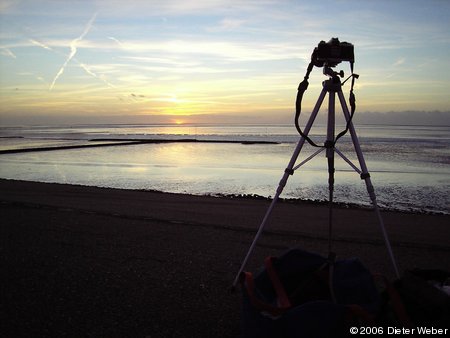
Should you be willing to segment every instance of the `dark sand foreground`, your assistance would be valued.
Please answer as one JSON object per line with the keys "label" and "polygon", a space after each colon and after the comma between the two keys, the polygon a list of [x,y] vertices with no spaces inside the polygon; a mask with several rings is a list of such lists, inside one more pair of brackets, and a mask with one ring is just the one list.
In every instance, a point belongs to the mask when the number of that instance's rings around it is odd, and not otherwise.
{"label": "dark sand foreground", "polygon": [[[240,333],[240,293],[230,294],[229,288],[269,204],[267,200],[205,197],[63,185],[0,180],[1,221],[0,244],[1,277],[0,330],[2,337],[235,337]],[[400,270],[418,267],[448,269],[450,265],[450,216],[382,212]],[[248,265],[248,270],[256,270],[266,255],[278,255],[290,247],[297,246],[327,255],[327,207],[310,203],[279,202],[276,207],[270,221]],[[334,250],[339,257],[358,256],[371,270],[393,277],[393,271],[384,246],[375,214],[370,210],[339,208],[334,213],[335,233]]]}

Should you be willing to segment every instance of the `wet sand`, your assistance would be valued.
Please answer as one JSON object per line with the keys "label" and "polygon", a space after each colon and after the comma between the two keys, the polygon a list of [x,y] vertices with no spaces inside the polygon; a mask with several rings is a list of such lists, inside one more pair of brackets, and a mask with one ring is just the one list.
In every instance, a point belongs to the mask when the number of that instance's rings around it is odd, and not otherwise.
{"label": "wet sand", "polygon": [[[98,337],[238,337],[240,332],[240,293],[230,293],[229,288],[270,202],[266,200],[223,197],[219,198],[54,184],[0,180],[1,224],[0,241],[2,277],[0,311],[0,331],[7,337],[91,336]],[[450,264],[450,216],[417,214],[384,211],[383,216],[400,270],[416,268],[448,268]],[[328,211],[326,205],[302,202],[294,203],[285,201],[278,203],[247,267],[251,271],[257,269],[266,255],[278,255],[288,248],[296,246],[326,255],[328,246]],[[393,272],[374,211],[339,206],[334,212],[334,236],[333,249],[340,258],[357,256],[374,272],[381,272],[393,279]]]}

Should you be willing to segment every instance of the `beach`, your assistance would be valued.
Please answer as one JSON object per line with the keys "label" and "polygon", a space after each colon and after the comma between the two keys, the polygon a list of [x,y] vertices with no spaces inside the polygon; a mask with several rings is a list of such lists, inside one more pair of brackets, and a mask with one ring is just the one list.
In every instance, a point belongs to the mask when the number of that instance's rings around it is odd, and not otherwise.
{"label": "beach", "polygon": [[[230,287],[270,202],[264,198],[214,197],[164,193],[152,191],[116,189],[7,180],[0,181],[1,232],[0,237],[2,284],[0,329],[3,337],[47,337],[56,336],[81,337],[237,337],[240,333],[241,292],[230,293]],[[450,265],[450,216],[444,215],[383,211],[382,215],[400,271],[416,268],[434,268],[447,269]],[[285,200],[277,203],[267,226],[245,270],[256,271],[267,255],[279,255],[289,248],[296,247],[327,255],[328,245],[328,208],[326,204]],[[393,280],[394,276],[375,213],[367,209],[339,205],[334,209],[333,226],[333,250],[339,258],[358,257],[373,272],[383,273]]]}

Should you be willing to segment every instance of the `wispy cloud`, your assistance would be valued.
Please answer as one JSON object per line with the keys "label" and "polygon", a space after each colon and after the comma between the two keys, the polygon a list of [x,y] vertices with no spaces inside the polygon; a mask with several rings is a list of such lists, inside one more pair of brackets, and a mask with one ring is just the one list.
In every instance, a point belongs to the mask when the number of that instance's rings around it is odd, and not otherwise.
{"label": "wispy cloud", "polygon": [[240,0],[169,0],[162,1],[128,0],[125,2],[122,0],[96,0],[98,6],[102,8],[102,12],[112,15],[124,16],[124,14],[135,13],[143,15],[147,17],[152,16],[165,17],[169,16],[192,15],[199,15],[199,13],[207,13],[210,15],[217,15],[232,12],[237,9],[241,12],[255,13],[258,11],[262,11],[270,5],[277,6],[281,2],[278,0],[248,0],[244,1]]}
{"label": "wispy cloud", "polygon": [[42,42],[35,39],[29,39],[29,40],[32,44],[48,50],[52,50],[53,52],[53,49],[47,45],[43,43]]}
{"label": "wispy cloud", "polygon": [[399,66],[405,63],[406,59],[404,57],[400,57],[402,58],[397,59],[395,63],[393,65],[394,67]]}
{"label": "wispy cloud", "polygon": [[83,39],[87,34],[91,28],[96,18],[97,14],[96,12],[89,21],[86,26],[82,34],[77,38],[73,40],[70,44],[70,53],[62,66],[54,78],[50,86],[49,90],[52,90],[55,84],[59,77],[63,74],[64,70],[67,65],[77,53],[77,46],[79,42],[83,40]]}
{"label": "wispy cloud", "polygon": [[[204,38],[202,40],[194,39],[177,39],[160,42],[139,40],[131,40],[124,44],[126,49],[136,54],[147,52],[162,53],[159,55],[176,55],[186,58],[187,55],[196,55],[215,56],[217,60],[238,61],[258,61],[279,60],[297,58],[304,55],[309,57],[310,52],[303,49],[297,45],[282,42],[270,43],[254,43],[250,42],[244,43],[233,42],[224,40],[220,41]],[[103,48],[97,44],[96,48]]]}
{"label": "wispy cloud", "polygon": [[117,43],[121,48],[125,48],[124,44],[116,38],[111,36],[107,38]]}
{"label": "wispy cloud", "polygon": [[107,85],[112,88],[115,88],[115,86],[105,79],[105,77],[97,74],[90,69],[90,67],[85,64],[78,61],[79,60],[74,59],[85,72],[95,78],[98,79],[103,82]]}
{"label": "wispy cloud", "polygon": [[240,28],[245,22],[245,20],[240,19],[228,18],[224,18],[219,22],[217,26],[210,28],[206,29],[211,32],[230,31]]}
{"label": "wispy cloud", "polygon": [[18,1],[16,0],[4,0],[0,1],[0,13],[6,12],[7,11],[18,3]]}
{"label": "wispy cloud", "polygon": [[0,54],[2,55],[16,59],[16,55],[8,48],[4,47],[0,47]]}
{"label": "wispy cloud", "polygon": [[24,72],[26,71],[17,73],[17,75],[27,77],[32,77],[45,84],[48,85],[48,82],[40,75],[33,72]]}

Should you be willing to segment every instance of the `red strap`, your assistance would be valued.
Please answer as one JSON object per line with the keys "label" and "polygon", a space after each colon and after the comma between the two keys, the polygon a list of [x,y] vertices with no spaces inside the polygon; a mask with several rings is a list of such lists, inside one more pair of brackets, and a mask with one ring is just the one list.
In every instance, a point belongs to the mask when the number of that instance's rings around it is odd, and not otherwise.
{"label": "red strap", "polygon": [[381,279],[384,283],[388,294],[391,300],[393,309],[395,313],[403,325],[408,328],[415,328],[411,320],[408,315],[400,296],[398,292],[388,280],[384,275],[379,274],[375,274],[374,277]]}
{"label": "red strap", "polygon": [[357,304],[351,304],[345,306],[347,310],[347,314],[348,314],[353,318],[357,318],[361,319],[364,324],[374,325],[375,324],[375,320],[373,315],[372,315],[366,310],[359,305]]}
{"label": "red strap", "polygon": [[262,312],[266,312],[275,317],[279,316],[285,312],[288,308],[277,307],[270,304],[259,299],[255,294],[255,285],[252,273],[248,272],[243,272],[242,274],[241,281],[246,290],[251,303],[257,309]]}
{"label": "red strap", "polygon": [[270,256],[265,258],[264,264],[269,277],[276,292],[279,305],[282,308],[290,308],[291,304],[284,288],[283,284],[282,284],[277,272],[274,267],[273,264],[273,257],[270,257]]}

